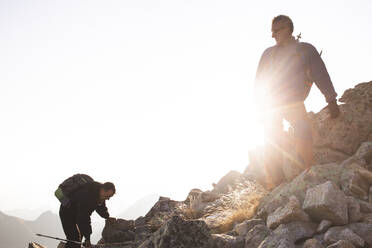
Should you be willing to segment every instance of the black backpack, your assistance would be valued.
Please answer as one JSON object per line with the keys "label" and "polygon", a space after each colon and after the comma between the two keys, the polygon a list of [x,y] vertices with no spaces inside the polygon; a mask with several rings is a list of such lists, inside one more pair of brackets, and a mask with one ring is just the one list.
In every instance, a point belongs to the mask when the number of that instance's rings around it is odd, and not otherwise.
{"label": "black backpack", "polygon": [[72,176],[63,181],[55,192],[55,195],[59,201],[60,201],[62,206],[67,207],[69,207],[71,203],[71,199],[70,198],[72,193],[73,193],[87,183],[95,181],[88,175],[84,174],[76,174]]}

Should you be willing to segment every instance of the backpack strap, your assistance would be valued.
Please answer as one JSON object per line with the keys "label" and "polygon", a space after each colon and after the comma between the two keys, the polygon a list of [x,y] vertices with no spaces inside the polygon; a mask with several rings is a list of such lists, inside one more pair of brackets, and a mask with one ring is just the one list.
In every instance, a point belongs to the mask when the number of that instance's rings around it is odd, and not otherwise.
{"label": "backpack strap", "polygon": [[297,44],[296,52],[299,57],[305,61],[305,75],[304,88],[305,88],[304,93],[304,100],[307,98],[310,92],[314,80],[312,79],[310,67],[309,62],[306,55],[306,52],[301,44],[298,39],[296,40]]}

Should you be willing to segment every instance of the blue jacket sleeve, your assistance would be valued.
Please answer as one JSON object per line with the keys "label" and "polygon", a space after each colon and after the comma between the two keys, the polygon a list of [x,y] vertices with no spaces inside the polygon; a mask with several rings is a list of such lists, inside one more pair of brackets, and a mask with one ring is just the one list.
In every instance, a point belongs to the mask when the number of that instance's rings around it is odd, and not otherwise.
{"label": "blue jacket sleeve", "polygon": [[308,63],[310,71],[310,75],[312,79],[321,92],[325,97],[328,103],[336,99],[337,95],[325,65],[318,52],[315,48],[315,47],[310,44],[306,44],[308,59]]}

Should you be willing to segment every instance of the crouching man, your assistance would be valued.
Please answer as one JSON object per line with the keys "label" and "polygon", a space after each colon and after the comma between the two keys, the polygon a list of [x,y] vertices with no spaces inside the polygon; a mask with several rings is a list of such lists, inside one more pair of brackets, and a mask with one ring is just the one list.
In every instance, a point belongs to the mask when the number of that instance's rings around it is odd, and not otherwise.
{"label": "crouching man", "polygon": [[[92,232],[90,215],[95,211],[103,218],[110,222],[115,219],[110,217],[105,202],[105,201],[110,199],[115,193],[115,187],[113,183],[107,182],[103,184],[94,181],[85,184],[71,194],[71,204],[65,206],[61,204],[59,214],[65,234],[67,239],[73,241],[81,242],[83,237],[85,237],[85,247],[91,247],[90,237]],[[66,248],[80,248],[80,245],[72,242],[67,242]]]}

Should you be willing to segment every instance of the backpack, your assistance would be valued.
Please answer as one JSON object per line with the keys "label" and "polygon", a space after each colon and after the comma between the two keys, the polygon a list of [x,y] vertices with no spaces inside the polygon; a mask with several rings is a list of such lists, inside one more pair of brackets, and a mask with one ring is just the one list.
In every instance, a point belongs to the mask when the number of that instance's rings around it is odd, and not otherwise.
{"label": "backpack", "polygon": [[60,201],[62,206],[67,207],[71,206],[71,198],[70,200],[72,193],[73,193],[84,185],[90,182],[91,182],[95,181],[88,175],[84,174],[76,174],[72,176],[63,181],[55,192],[55,195],[59,201]]}

